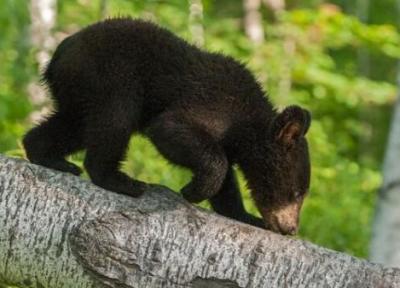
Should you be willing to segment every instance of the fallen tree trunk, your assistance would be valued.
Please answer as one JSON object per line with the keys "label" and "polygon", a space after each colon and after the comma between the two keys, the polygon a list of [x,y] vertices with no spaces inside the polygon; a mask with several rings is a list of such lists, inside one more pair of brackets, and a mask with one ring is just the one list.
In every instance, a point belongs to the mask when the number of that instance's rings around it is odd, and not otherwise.
{"label": "fallen tree trunk", "polygon": [[0,156],[0,281],[15,284],[21,287],[126,287],[295,287],[400,287],[400,269],[392,269],[319,247],[304,241],[282,236],[237,222],[197,208],[184,201],[180,196],[163,187],[150,185],[146,194],[139,198],[132,198],[103,190],[80,178],[27,163],[27,161]]}

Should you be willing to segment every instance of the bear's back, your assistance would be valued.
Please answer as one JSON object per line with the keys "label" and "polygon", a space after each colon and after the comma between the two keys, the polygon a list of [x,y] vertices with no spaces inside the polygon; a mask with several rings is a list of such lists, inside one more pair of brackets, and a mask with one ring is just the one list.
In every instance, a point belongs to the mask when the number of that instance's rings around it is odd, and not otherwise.
{"label": "bear's back", "polygon": [[[167,109],[184,109],[186,114],[194,114],[193,118],[203,117],[204,111],[214,111],[213,116],[228,119],[235,114],[236,121],[241,122],[241,118],[248,118],[249,113],[253,113],[257,110],[265,109],[266,102],[259,86],[249,71],[242,65],[231,58],[217,53],[204,52],[165,29],[146,21],[123,18],[106,20],[87,27],[64,40],[57,49],[44,77],[48,82],[59,107],[87,107],[104,106],[131,107],[133,112],[140,106],[140,126],[144,127],[150,120]],[[64,95],[56,91],[68,91]]]}

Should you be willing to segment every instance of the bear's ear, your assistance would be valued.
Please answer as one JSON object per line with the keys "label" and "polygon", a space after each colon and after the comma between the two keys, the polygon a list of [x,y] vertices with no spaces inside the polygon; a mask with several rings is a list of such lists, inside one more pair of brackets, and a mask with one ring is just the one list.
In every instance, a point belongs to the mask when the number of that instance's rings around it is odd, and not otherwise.
{"label": "bear's ear", "polygon": [[271,131],[275,141],[277,141],[289,147],[296,143],[299,138],[304,136],[307,132],[310,126],[311,121],[311,117],[310,113],[306,110],[298,106],[289,106],[282,111],[273,121]]}

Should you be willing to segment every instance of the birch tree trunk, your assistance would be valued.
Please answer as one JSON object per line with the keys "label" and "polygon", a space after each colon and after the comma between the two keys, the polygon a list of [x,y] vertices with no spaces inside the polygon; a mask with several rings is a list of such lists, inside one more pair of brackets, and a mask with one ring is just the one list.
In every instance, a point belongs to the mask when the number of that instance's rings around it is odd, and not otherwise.
{"label": "birch tree trunk", "polygon": [[55,24],[56,16],[56,0],[31,0],[30,3],[31,27],[31,39],[32,43],[36,50],[36,59],[39,65],[39,69],[42,69],[45,65],[50,59],[50,52],[54,47],[55,41],[51,34],[51,30],[52,30]]}
{"label": "birch tree trunk", "polygon": [[280,12],[284,10],[286,5],[285,4],[285,0],[263,0],[264,4],[274,12],[275,14]]}
{"label": "birch tree trunk", "polygon": [[[362,163],[364,155],[368,155],[371,154],[370,147],[370,140],[373,136],[373,125],[371,122],[371,116],[374,112],[373,108],[372,108],[367,104],[361,106],[358,113],[359,115],[359,121],[361,122],[362,128],[363,133],[358,136],[358,161]],[[366,78],[370,77],[370,56],[368,48],[363,46],[361,46],[356,49],[357,55],[357,66],[359,75]],[[352,11],[363,24],[368,24],[369,20],[369,13],[370,5],[369,0],[357,0],[355,4],[355,11]]]}
{"label": "birch tree trunk", "polygon": [[227,287],[308,287],[375,287],[400,287],[400,269],[392,269],[322,248],[306,242],[282,236],[260,229],[236,222],[197,208],[184,201],[181,197],[164,187],[150,185],[144,196],[133,198],[103,190],[80,178],[27,163],[23,160],[7,158],[0,155],[0,237],[0,278],[3,282],[15,284],[21,287],[53,288],[66,287],[82,288],[93,287],[198,287],[218,288]]}
{"label": "birch tree trunk", "polygon": [[[374,223],[373,224],[373,233],[371,242],[370,255],[370,260],[388,265],[400,267],[400,93],[395,106],[389,137],[383,168],[383,182],[382,187],[378,194]],[[400,64],[399,62],[398,73],[398,80],[400,88]]]}
{"label": "birch tree trunk", "polygon": [[[296,51],[296,43],[291,34],[287,30],[283,36],[284,38],[282,43],[283,47],[284,55],[280,69],[279,74],[280,78],[278,86],[278,93],[279,99],[283,100],[282,104],[287,105],[287,100],[290,93],[292,89],[292,67],[293,57]],[[267,8],[271,10],[274,16],[275,21],[279,21],[279,16],[285,9],[286,5],[285,0],[263,0],[263,2]]]}
{"label": "birch tree trunk", "polygon": [[[383,167],[383,184],[378,194],[374,221],[372,229],[372,236],[370,248],[370,259],[383,264],[393,266],[400,267],[400,61],[397,62],[397,76],[398,94],[397,101],[394,108]],[[400,16],[400,0],[397,0],[397,12]]]}
{"label": "birch tree trunk", "polygon": [[281,12],[285,10],[285,0],[244,0],[243,3],[245,14],[245,29],[247,36],[256,44],[261,44],[264,40],[264,30],[262,20],[262,15],[260,11],[262,2],[269,9],[270,9],[276,20]]}
{"label": "birch tree trunk", "polygon": [[108,11],[108,1],[106,0],[100,0],[99,5],[99,18],[101,19],[105,19],[107,17]]}
{"label": "birch tree trunk", "polygon": [[[35,59],[38,64],[38,75],[42,71],[50,59],[51,52],[55,45],[55,40],[52,35],[51,31],[55,25],[56,17],[56,8],[57,0],[30,0],[31,32],[31,41],[33,48],[35,51]],[[49,112],[49,108],[44,105],[46,101],[46,90],[40,85],[36,79],[30,83],[28,87],[28,93],[30,101],[35,105],[42,106],[42,111],[32,113],[30,116],[32,122],[36,122]]]}
{"label": "birch tree trunk", "polygon": [[[370,60],[369,53],[368,49],[364,47],[361,47],[357,49],[357,64],[359,72],[364,76],[367,77],[370,75]],[[355,13],[361,22],[367,24],[369,19],[369,11],[370,5],[369,0],[357,0],[356,3],[356,9]]]}
{"label": "birch tree trunk", "polygon": [[204,38],[203,17],[203,7],[202,0],[189,0],[189,11],[190,9],[189,18],[189,26],[192,40],[195,45],[199,47],[203,47],[204,45]]}
{"label": "birch tree trunk", "polygon": [[261,44],[264,40],[264,31],[262,23],[262,16],[260,10],[259,11],[261,4],[261,0],[243,0],[244,14],[245,12],[244,19],[244,24],[245,32],[248,38],[255,44]]}

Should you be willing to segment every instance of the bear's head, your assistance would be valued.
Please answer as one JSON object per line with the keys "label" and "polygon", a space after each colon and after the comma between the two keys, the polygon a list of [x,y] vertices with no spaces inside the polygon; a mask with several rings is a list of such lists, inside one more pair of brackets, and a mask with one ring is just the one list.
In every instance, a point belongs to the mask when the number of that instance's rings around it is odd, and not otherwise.
{"label": "bear's head", "polygon": [[246,164],[246,166],[243,170],[256,205],[264,220],[266,228],[282,234],[296,234],[299,224],[299,216],[303,201],[308,191],[310,182],[310,166],[308,146],[305,136],[309,128],[311,119],[309,112],[297,106],[289,106],[275,117],[269,124],[266,135],[257,135],[257,144],[252,150],[251,155]]}

